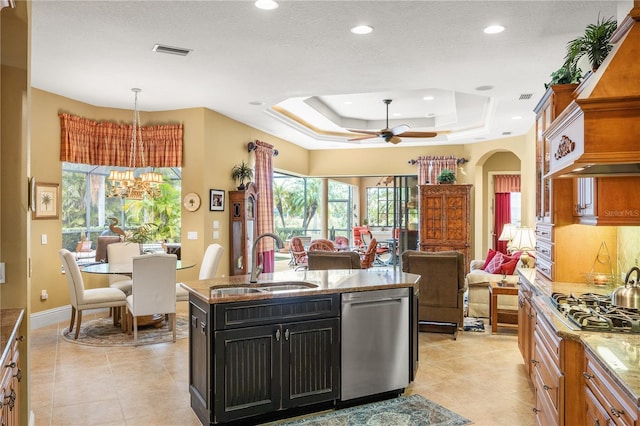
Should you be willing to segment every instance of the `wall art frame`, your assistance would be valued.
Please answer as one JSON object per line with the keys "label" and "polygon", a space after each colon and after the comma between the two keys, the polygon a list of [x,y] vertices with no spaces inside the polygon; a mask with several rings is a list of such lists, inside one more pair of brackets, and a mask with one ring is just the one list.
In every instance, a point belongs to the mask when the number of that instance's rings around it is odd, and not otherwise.
{"label": "wall art frame", "polygon": [[60,219],[60,197],[59,184],[55,183],[49,183],[35,182],[33,185],[33,196],[32,200],[33,204],[32,209],[32,219]]}
{"label": "wall art frame", "polygon": [[210,211],[224,211],[225,203],[225,191],[216,189],[210,189]]}

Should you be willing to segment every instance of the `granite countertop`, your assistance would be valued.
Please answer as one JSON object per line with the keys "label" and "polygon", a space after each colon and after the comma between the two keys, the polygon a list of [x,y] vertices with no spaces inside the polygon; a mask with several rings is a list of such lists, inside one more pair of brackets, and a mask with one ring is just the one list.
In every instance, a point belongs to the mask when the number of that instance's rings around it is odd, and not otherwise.
{"label": "granite countertop", "polygon": [[0,343],[2,350],[2,356],[0,359],[1,364],[4,365],[12,342],[17,337],[18,329],[21,323],[24,314],[24,310],[20,308],[4,308],[0,310]]}
{"label": "granite countertop", "polygon": [[550,284],[535,279],[535,270],[525,273],[520,270],[520,276],[530,284],[534,292],[532,299],[538,311],[544,313],[545,317],[549,320],[561,338],[581,342],[586,351],[596,357],[614,380],[636,404],[640,406],[640,334],[599,332],[591,332],[571,329],[560,319],[555,308],[547,301],[552,292],[573,293],[578,294],[592,292],[590,293],[609,294],[613,291],[613,287],[590,285],[583,283],[554,282]]}
{"label": "granite countertop", "polygon": [[[288,271],[260,274],[257,284],[250,284],[248,275],[225,277],[203,280],[187,281],[180,283],[185,289],[198,298],[210,304],[270,299],[288,297],[311,296],[323,294],[376,290],[393,288],[412,287],[417,294],[420,275],[371,268],[363,270],[326,270],[304,271]],[[267,285],[294,283],[299,282],[312,284],[312,287],[292,291],[264,292],[245,294],[221,294],[215,290],[236,286],[261,288]]]}

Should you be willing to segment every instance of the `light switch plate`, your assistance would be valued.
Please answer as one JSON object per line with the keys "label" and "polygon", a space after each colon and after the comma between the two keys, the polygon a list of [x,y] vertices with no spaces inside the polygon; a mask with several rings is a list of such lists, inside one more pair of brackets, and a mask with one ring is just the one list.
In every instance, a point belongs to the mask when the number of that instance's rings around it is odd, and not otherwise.
{"label": "light switch plate", "polygon": [[218,220],[214,220],[213,223],[213,227],[214,229],[218,229],[219,227],[219,222]]}
{"label": "light switch plate", "polygon": [[46,245],[48,243],[48,239],[47,234],[41,234],[41,243],[42,245]]}
{"label": "light switch plate", "polygon": [[213,234],[213,239],[215,240],[219,239],[219,231],[214,231]]}
{"label": "light switch plate", "polygon": [[5,283],[5,263],[3,262],[1,263],[0,264],[0,284],[1,284]]}
{"label": "light switch plate", "polygon": [[187,236],[188,240],[197,240],[198,238],[198,233],[195,231],[190,231]]}

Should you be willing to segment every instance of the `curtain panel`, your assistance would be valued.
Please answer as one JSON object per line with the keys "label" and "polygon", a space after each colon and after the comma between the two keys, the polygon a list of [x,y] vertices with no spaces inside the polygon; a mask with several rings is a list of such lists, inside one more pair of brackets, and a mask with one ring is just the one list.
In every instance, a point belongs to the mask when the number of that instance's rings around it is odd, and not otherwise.
{"label": "curtain panel", "polygon": [[421,156],[417,158],[418,174],[418,182],[420,185],[425,184],[437,184],[437,177],[441,172],[442,170],[446,168],[450,170],[455,174],[457,171],[457,158],[453,156]]}
{"label": "curtain panel", "polygon": [[[60,161],[105,166],[132,167],[130,158],[133,124],[119,124],[111,122],[100,122],[60,112],[61,143],[60,156]],[[144,150],[144,165],[148,167],[182,167],[183,159],[183,124],[166,124],[168,125],[140,126]],[[139,145],[135,163],[135,167],[142,167],[143,163]]]}
{"label": "curtain panel", "polygon": [[494,175],[494,193],[520,192],[521,182],[521,175]]}
{"label": "curtain panel", "polygon": [[[255,159],[255,177],[258,194],[257,201],[256,227],[258,235],[268,232],[274,233],[273,183],[273,173],[272,158],[274,154],[273,146],[263,141],[256,140]],[[270,238],[264,238],[258,242],[258,252],[262,254],[263,258],[263,272],[273,272],[275,267],[275,260],[274,241]]]}

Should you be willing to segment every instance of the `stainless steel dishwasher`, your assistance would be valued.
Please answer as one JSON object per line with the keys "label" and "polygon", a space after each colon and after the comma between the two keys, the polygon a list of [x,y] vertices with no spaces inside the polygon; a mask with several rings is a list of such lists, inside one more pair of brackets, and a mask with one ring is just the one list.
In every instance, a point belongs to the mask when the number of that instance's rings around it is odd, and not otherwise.
{"label": "stainless steel dishwasher", "polygon": [[367,291],[342,294],[342,313],[341,324],[342,344],[341,355],[342,359],[341,372],[341,400],[344,401],[392,391],[402,391],[409,383],[409,335],[409,288]]}

